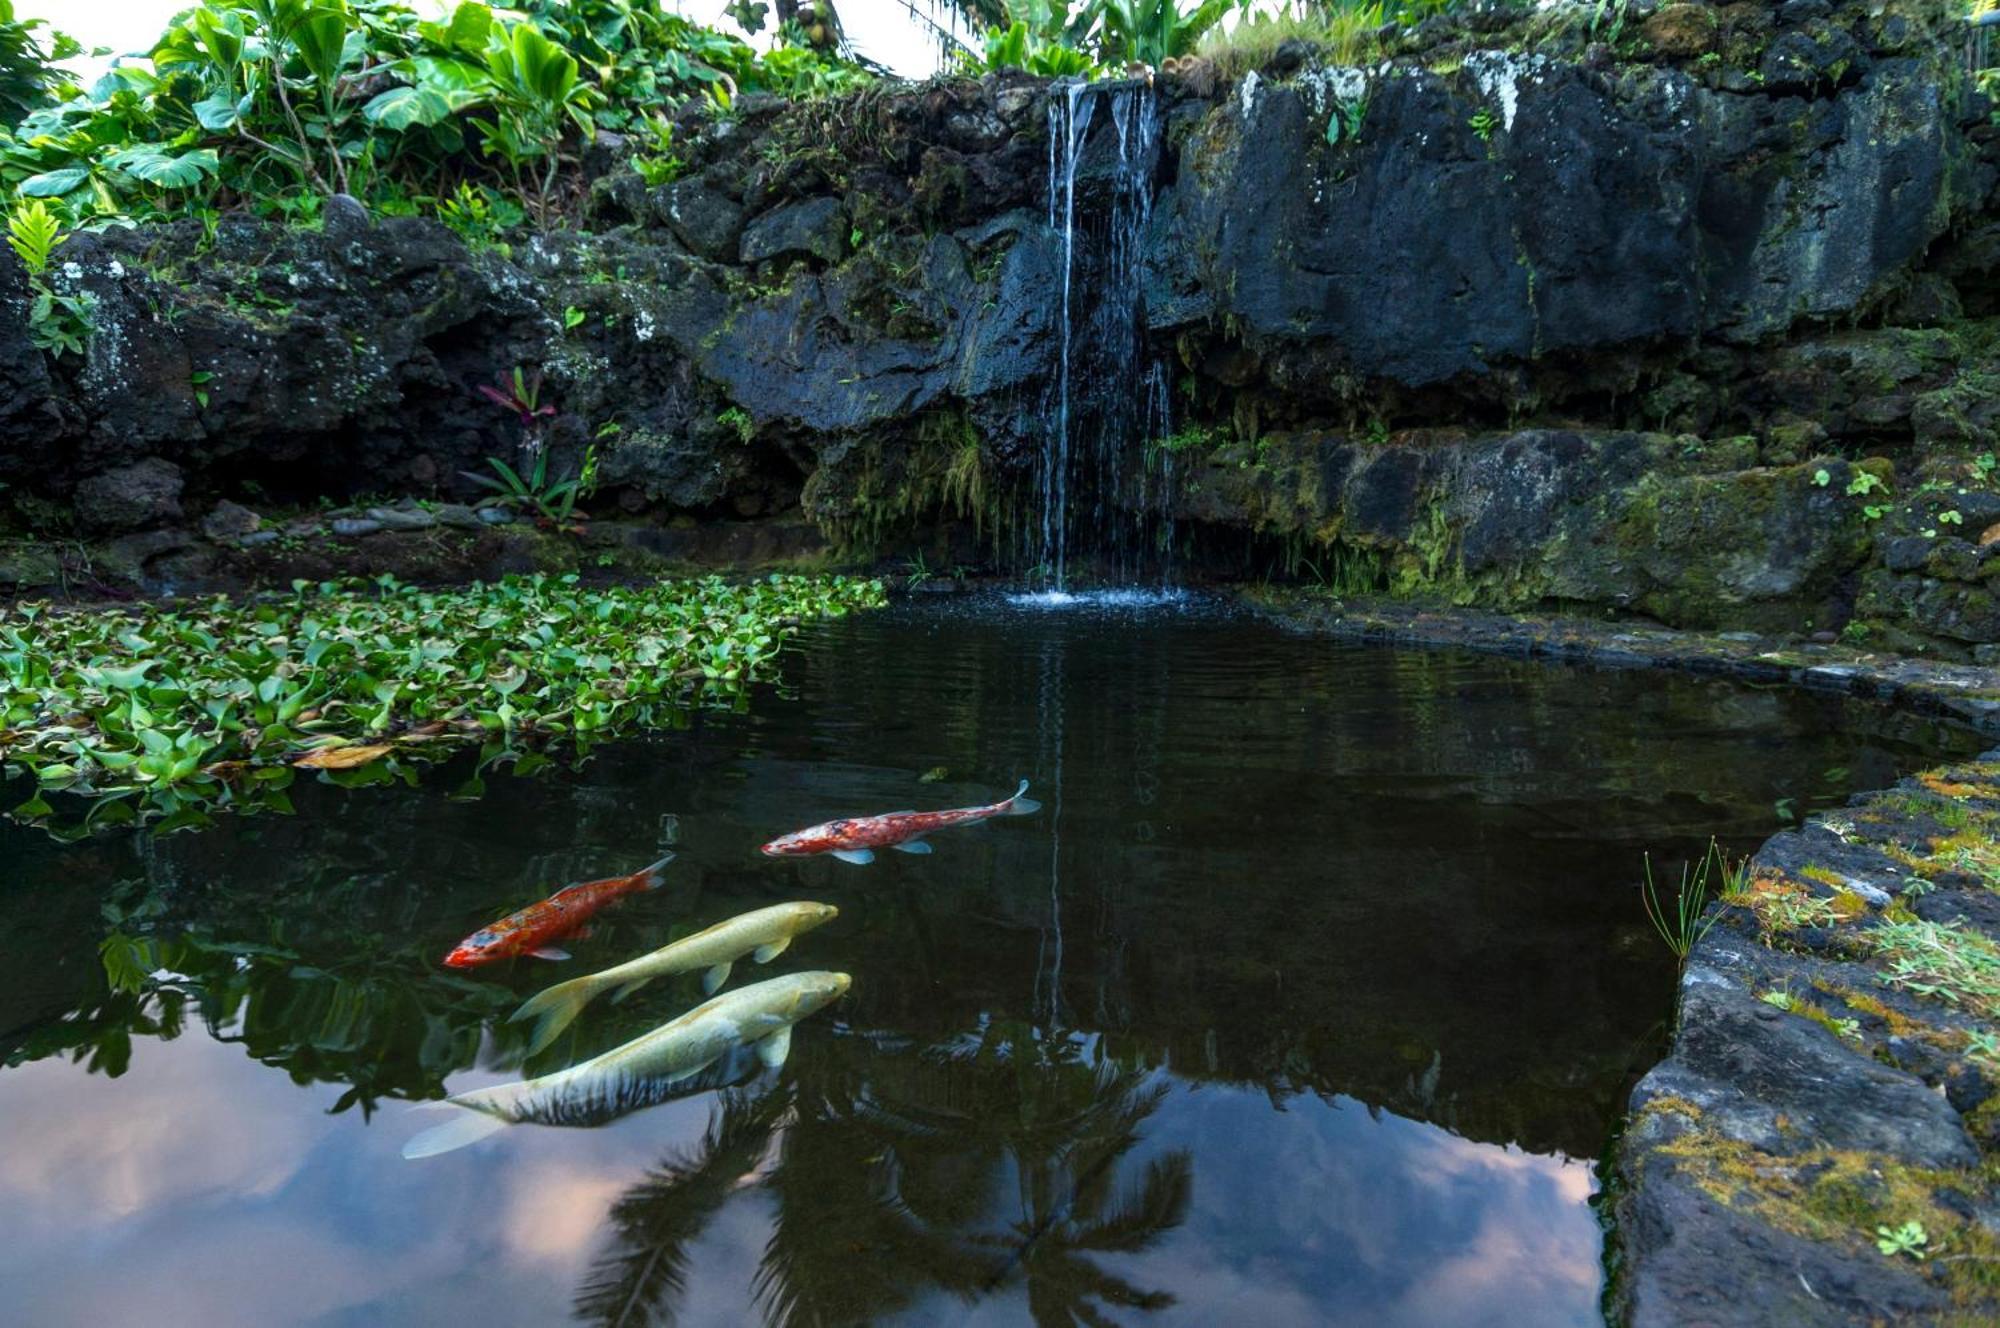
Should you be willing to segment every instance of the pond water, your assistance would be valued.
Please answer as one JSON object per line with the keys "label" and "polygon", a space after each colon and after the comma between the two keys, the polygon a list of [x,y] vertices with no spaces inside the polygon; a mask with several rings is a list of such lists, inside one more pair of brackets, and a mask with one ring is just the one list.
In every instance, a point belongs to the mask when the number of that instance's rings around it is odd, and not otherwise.
{"label": "pond water", "polygon": [[[19,828],[0,839],[0,1276],[10,1321],[27,1324],[316,1325],[647,1323],[1589,1324],[1599,1321],[1602,1234],[1589,1200],[1626,1090],[1662,1047],[1674,971],[1638,905],[1640,857],[1685,858],[1715,834],[1740,851],[1795,816],[1974,742],[1846,700],[1679,677],[1330,645],[1188,604],[977,603],[865,614],[809,632],[747,712],[702,714],[685,731],[605,748],[579,770],[491,780],[477,801],[451,797],[470,770],[440,770],[420,788],[298,789],[298,816],[236,819],[204,833],[61,844]],[[525,1025],[503,1022],[523,996],[749,909],[794,898],[836,903],[842,916],[731,983],[817,967],[853,974],[847,997],[799,1025],[781,1070],[740,1069],[596,1128],[515,1127],[455,1153],[406,1162],[401,1145],[437,1118],[407,1103],[519,1076]],[[437,962],[460,936],[568,882],[633,870],[672,847],[664,889],[613,906],[571,959],[452,974]],[[835,815],[992,801],[1028,777],[1042,813],[934,835],[930,857],[883,852],[872,866],[760,857],[765,839]],[[529,1070],[547,1072],[636,1036],[701,999],[692,975],[592,1006]]]}

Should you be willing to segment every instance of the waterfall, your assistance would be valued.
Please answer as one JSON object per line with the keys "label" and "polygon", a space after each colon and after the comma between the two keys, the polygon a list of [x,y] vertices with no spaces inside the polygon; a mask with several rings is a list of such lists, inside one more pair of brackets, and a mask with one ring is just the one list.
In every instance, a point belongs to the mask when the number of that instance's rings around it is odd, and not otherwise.
{"label": "waterfall", "polygon": [[1059,244],[1060,289],[1056,301],[1058,360],[1044,406],[1044,439],[1036,470],[1039,515],[1035,578],[1045,589],[1064,591],[1076,561],[1088,556],[1119,580],[1166,570],[1165,559],[1153,548],[1165,492],[1147,445],[1169,432],[1167,368],[1147,351],[1144,302],[1144,249],[1151,218],[1160,129],[1159,105],[1149,85],[1139,84],[1064,84],[1049,104],[1048,219]]}

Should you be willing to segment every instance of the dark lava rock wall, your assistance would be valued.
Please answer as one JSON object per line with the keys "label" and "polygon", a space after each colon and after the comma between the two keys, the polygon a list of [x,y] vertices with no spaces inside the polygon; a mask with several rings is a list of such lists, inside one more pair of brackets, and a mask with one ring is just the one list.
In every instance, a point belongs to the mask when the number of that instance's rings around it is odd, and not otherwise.
{"label": "dark lava rock wall", "polygon": [[[1681,625],[1839,630],[1959,656],[2000,641],[2000,607],[1985,578],[2000,511],[1980,456],[2000,444],[1998,142],[1934,4],[1651,4],[1637,0],[1617,41],[1592,40],[1580,8],[1426,24],[1362,70],[1294,45],[1244,75],[1196,60],[1146,90],[1159,126],[1143,265],[1142,359],[1166,369],[1169,418],[1133,443],[1170,482],[1106,497],[1173,516],[1188,567],[1223,575],[1313,575],[1385,590],[1518,607],[1544,601],[1635,610]],[[808,519],[858,556],[923,548],[959,562],[1002,553],[1025,518],[1060,350],[1064,247],[1048,223],[1050,86],[1017,74],[790,104],[750,98],[725,120],[684,119],[679,178],[649,189],[609,141],[592,150],[575,232],[468,244],[436,224],[329,203],[322,228],[285,229],[242,221],[81,234],[62,246],[52,284],[97,300],[87,356],[51,359],[27,341],[24,274],[0,256],[0,516],[19,544],[197,532],[223,500],[271,518],[317,502],[466,501],[486,456],[517,457],[519,425],[474,390],[517,366],[542,375],[557,469],[596,465],[591,511],[658,524]],[[1077,172],[1083,275],[1114,180],[1119,117],[1098,113]],[[37,560],[0,557],[0,584],[33,585]],[[1073,373],[1079,391],[1124,391],[1099,365]],[[145,549],[118,564],[145,585]]]}
{"label": "dark lava rock wall", "polygon": [[[1997,768],[1990,758],[1920,775],[1773,839],[1754,857],[1682,973],[1674,1049],[1634,1089],[1632,1122],[1616,1150],[1622,1185],[1614,1209],[1624,1263],[1614,1285],[1615,1318],[1639,1327],[1687,1324],[1993,1323],[2000,1314],[2000,1291],[1991,1275],[2000,1202],[1992,1180],[1999,1143],[1991,995],[1977,996],[1963,975],[1995,960],[2000,911],[1995,905]],[[1877,1239],[1899,1229],[1921,1238],[1915,1256]]]}

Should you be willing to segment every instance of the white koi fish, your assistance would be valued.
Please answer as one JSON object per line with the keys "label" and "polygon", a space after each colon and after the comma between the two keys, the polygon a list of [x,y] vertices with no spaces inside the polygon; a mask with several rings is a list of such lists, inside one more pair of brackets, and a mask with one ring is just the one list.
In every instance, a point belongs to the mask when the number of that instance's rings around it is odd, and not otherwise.
{"label": "white koi fish", "polygon": [[747,954],[760,965],[777,957],[799,936],[833,919],[839,913],[835,906],[811,902],[791,902],[747,912],[610,969],[554,985],[529,999],[511,1017],[510,1021],[538,1020],[527,1051],[530,1056],[547,1047],[600,992],[614,991],[612,1001],[620,1001],[646,983],[663,976],[704,969],[703,992],[712,996],[728,979],[733,963]]}
{"label": "white koi fish", "polygon": [[789,975],[755,984],[716,997],[641,1037],[571,1068],[546,1076],[465,1092],[436,1105],[464,1109],[457,1119],[418,1134],[406,1143],[401,1154],[408,1159],[427,1157],[464,1147],[515,1123],[584,1124],[673,1095],[674,1087],[740,1048],[751,1047],[766,1067],[776,1069],[788,1056],[792,1025],[841,997],[852,983],[848,974],[822,971]]}

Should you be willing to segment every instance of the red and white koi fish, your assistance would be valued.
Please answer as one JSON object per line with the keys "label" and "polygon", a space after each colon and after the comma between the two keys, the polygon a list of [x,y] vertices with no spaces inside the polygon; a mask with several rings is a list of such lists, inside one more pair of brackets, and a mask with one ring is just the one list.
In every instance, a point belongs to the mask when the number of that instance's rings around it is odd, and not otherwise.
{"label": "red and white koi fish", "polygon": [[873,862],[875,848],[891,848],[905,853],[928,854],[932,847],[921,838],[935,830],[1005,816],[1023,816],[1038,813],[1041,804],[1024,796],[1029,784],[1024,779],[1013,797],[991,805],[929,812],[901,811],[860,818],[842,818],[787,834],[762,846],[762,852],[769,857],[802,856],[826,853],[854,865]]}
{"label": "red and white koi fish", "polygon": [[658,889],[661,869],[675,856],[671,854],[631,875],[570,885],[548,897],[464,938],[442,961],[446,967],[463,969],[525,955],[558,961],[572,957],[553,943],[580,933],[596,912],[626,895]]}

